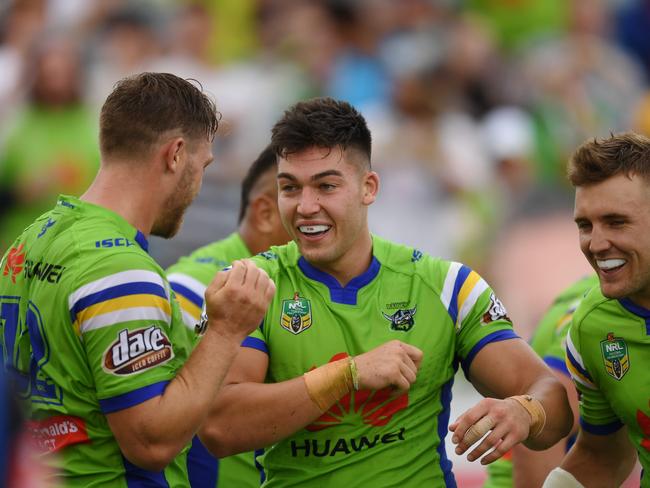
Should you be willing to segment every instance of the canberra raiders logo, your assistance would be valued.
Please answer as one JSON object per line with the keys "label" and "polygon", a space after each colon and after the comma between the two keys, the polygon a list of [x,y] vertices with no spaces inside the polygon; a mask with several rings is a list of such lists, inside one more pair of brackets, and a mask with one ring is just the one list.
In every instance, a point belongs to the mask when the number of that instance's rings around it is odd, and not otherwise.
{"label": "canberra raiders logo", "polygon": [[405,332],[410,330],[414,325],[414,316],[418,307],[415,307],[411,309],[398,309],[394,314],[390,315],[382,312],[382,316],[391,322],[390,327],[391,330]]}
{"label": "canberra raiders logo", "polygon": [[298,292],[295,292],[293,299],[287,300],[283,300],[282,305],[281,325],[283,328],[296,335],[309,328],[312,324],[311,305],[309,300],[300,297]]}
{"label": "canberra raiders logo", "polygon": [[628,351],[628,347],[624,339],[614,337],[614,335],[611,331],[607,336],[606,340],[600,341],[601,350],[606,370],[608,374],[617,380],[620,380],[630,368],[630,360]]}

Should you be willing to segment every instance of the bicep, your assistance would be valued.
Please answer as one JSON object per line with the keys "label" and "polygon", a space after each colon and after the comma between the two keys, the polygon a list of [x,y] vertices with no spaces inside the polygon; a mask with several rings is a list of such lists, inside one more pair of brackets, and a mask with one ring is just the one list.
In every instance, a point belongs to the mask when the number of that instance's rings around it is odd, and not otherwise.
{"label": "bicep", "polygon": [[479,351],[471,363],[469,370],[469,379],[477,390],[484,396],[502,398],[526,392],[530,386],[541,377],[545,376],[552,377],[552,373],[544,363],[534,352],[526,342],[520,339],[509,339],[488,344]]}
{"label": "bicep", "polygon": [[224,385],[228,385],[251,382],[252,383],[264,383],[266,377],[268,366],[268,354],[258,349],[247,347],[241,347],[224,381]]}

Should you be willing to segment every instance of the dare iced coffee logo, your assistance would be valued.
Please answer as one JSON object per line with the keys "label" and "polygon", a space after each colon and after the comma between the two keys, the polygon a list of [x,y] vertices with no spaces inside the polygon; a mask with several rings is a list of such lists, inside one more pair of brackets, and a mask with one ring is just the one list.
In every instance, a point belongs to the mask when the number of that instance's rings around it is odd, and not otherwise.
{"label": "dare iced coffee logo", "polygon": [[103,366],[106,371],[118,375],[126,375],[138,373],[170,360],[173,356],[173,350],[168,339],[159,327],[152,326],[146,329],[140,329],[132,331],[125,329],[119,332],[118,339],[105,351]]}

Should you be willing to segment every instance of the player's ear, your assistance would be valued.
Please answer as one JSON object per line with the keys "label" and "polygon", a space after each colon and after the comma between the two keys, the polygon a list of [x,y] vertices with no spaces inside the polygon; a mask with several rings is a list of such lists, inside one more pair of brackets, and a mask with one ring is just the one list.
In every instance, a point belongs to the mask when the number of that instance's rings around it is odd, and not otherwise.
{"label": "player's ear", "polygon": [[166,171],[174,173],[178,171],[180,167],[180,159],[183,153],[186,149],[186,143],[182,137],[174,137],[165,142],[162,147],[162,157]]}
{"label": "player's ear", "polygon": [[377,194],[379,190],[380,183],[379,176],[376,172],[372,171],[367,171],[364,177],[363,182],[363,197],[362,201],[364,205],[370,205],[375,201]]}
{"label": "player's ear", "polygon": [[254,199],[250,204],[249,210],[251,211],[252,222],[259,232],[266,233],[271,233],[279,223],[277,220],[279,217],[277,210],[277,205],[269,195],[261,194]]}

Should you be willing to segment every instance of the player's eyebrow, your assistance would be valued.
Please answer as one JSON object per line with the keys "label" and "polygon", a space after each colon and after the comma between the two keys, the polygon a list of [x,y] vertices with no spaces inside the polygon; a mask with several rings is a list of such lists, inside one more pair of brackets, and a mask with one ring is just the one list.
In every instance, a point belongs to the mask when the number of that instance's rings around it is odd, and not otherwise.
{"label": "player's eyebrow", "polygon": [[[343,173],[338,170],[333,169],[327,170],[316,174],[311,176],[309,180],[313,181],[330,176],[334,176],[343,177]],[[297,181],[297,178],[290,173],[282,172],[277,174],[277,179],[288,179],[293,181]]]}

